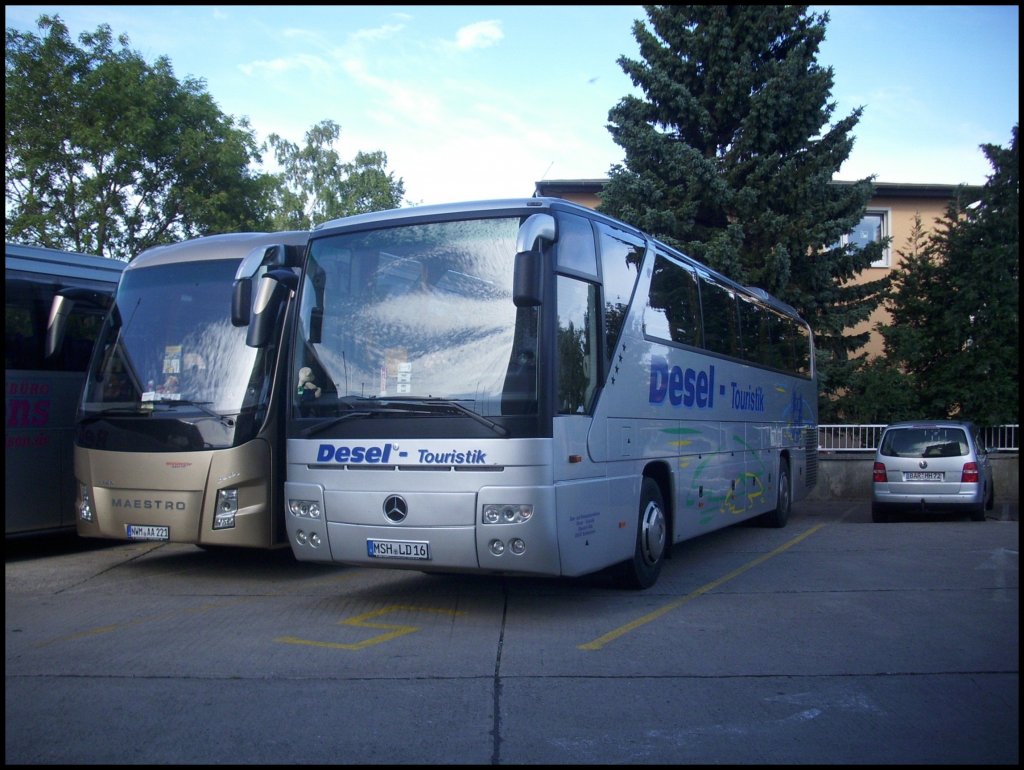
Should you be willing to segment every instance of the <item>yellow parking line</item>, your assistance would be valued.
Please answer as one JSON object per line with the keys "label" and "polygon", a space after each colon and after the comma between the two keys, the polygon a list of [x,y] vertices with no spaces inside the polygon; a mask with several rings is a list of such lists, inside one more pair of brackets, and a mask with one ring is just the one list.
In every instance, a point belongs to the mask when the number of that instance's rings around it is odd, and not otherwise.
{"label": "yellow parking line", "polygon": [[361,650],[420,630],[421,627],[369,622],[371,618],[375,618],[385,614],[402,611],[442,613],[453,616],[466,614],[464,611],[406,605],[390,605],[352,618],[338,621],[338,625],[346,625],[365,628],[387,630],[387,633],[380,634],[355,643],[347,643],[311,640],[288,636],[278,637],[275,641],[282,643],[336,649]]}
{"label": "yellow parking line", "polygon": [[164,621],[183,614],[195,614],[223,608],[238,604],[246,600],[236,600],[225,602],[204,604],[198,607],[177,609],[169,612],[119,623],[96,627],[36,643],[33,647],[40,648],[61,642],[72,641],[113,632],[153,622]]}
{"label": "yellow parking line", "polygon": [[772,551],[753,560],[720,578],[699,588],[694,591],[635,620],[609,632],[588,643],[577,645],[580,650],[599,650],[609,643],[630,632],[659,618],[667,613],[712,590],[754,567],[779,554],[808,537],[826,525],[826,523],[820,523],[812,528]]}
{"label": "yellow parking line", "polygon": [[341,575],[333,575],[309,581],[274,592],[242,597],[228,601],[203,604],[197,607],[186,607],[159,614],[104,626],[98,626],[36,643],[34,647],[39,648],[62,642],[67,642],[119,631],[145,624],[162,621],[185,614],[202,613],[246,603],[262,598],[286,596],[313,586],[332,583],[347,579],[352,575],[349,571]]}

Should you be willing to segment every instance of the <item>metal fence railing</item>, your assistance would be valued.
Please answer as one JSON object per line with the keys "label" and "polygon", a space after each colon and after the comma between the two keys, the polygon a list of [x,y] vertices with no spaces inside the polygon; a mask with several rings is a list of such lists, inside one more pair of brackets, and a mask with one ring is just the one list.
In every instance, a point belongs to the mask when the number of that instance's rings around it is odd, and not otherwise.
{"label": "metal fence railing", "polygon": [[[818,426],[818,451],[841,452],[874,451],[878,445],[885,424],[824,424]],[[986,444],[990,451],[1019,451],[1019,424],[1007,424],[981,428]]]}

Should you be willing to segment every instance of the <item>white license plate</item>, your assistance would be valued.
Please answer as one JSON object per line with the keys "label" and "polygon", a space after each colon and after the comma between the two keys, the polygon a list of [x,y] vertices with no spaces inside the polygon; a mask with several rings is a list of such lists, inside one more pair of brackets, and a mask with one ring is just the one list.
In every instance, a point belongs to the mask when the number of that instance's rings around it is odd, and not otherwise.
{"label": "white license plate", "polygon": [[943,472],[905,472],[904,477],[904,481],[942,481],[944,477]]}
{"label": "white license plate", "polygon": [[367,539],[367,553],[370,558],[430,560],[429,542],[416,541],[400,541]]}
{"label": "white license plate", "polygon": [[126,525],[126,526],[126,535],[128,539],[135,540],[169,540],[169,526],[140,525]]}

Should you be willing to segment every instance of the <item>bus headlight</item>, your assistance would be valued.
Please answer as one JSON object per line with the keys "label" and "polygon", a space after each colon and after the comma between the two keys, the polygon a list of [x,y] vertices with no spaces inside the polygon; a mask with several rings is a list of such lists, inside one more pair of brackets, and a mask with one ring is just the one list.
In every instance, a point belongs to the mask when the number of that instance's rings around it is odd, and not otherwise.
{"label": "bus headlight", "polygon": [[94,512],[89,488],[86,484],[79,483],[80,496],[79,515],[83,521],[90,522],[94,522]]}
{"label": "bus headlight", "polygon": [[302,518],[307,518],[317,520],[321,518],[321,509],[318,501],[312,500],[302,500],[290,499],[288,502],[288,508],[291,515]]}
{"label": "bus headlight", "polygon": [[533,504],[484,504],[482,514],[482,523],[487,524],[493,524],[504,523],[509,524],[526,522],[533,516]]}
{"label": "bus headlight", "polygon": [[232,528],[235,526],[235,517],[238,510],[238,490],[235,488],[218,490],[213,526],[214,530]]}

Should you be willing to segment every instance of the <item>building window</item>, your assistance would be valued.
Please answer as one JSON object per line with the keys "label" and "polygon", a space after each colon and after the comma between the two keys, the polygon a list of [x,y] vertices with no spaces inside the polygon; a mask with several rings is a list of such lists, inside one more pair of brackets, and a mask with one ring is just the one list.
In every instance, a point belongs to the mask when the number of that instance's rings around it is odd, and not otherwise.
{"label": "building window", "polygon": [[[841,239],[841,245],[853,245],[861,249],[869,243],[881,241],[889,236],[889,212],[878,210],[873,211],[869,210],[864,217],[852,231]],[[891,263],[890,256],[890,248],[888,245],[884,250],[882,259],[872,262],[871,267],[889,267]]]}

